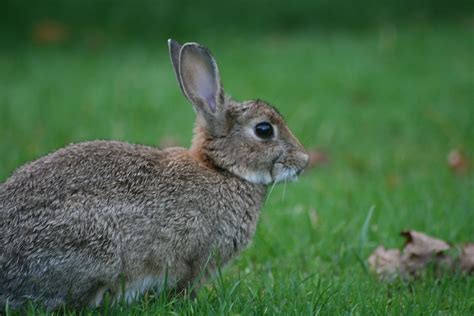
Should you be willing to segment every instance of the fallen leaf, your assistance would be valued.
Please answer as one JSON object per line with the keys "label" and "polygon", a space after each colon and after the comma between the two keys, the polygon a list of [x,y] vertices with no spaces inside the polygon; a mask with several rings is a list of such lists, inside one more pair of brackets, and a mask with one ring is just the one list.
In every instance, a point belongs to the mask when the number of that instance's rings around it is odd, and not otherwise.
{"label": "fallen leaf", "polygon": [[396,174],[392,174],[394,173],[390,174],[386,177],[386,182],[387,186],[393,189],[393,188],[397,187],[400,183],[400,177]]}
{"label": "fallen leaf", "polygon": [[[401,252],[399,249],[386,249],[382,246],[377,247],[368,259],[369,265],[374,272],[383,280],[387,280],[393,279],[398,276],[404,279],[417,276],[430,265],[434,265],[435,272],[439,274],[447,271],[451,271],[455,263],[452,257],[448,255],[448,250],[452,249],[449,244],[442,240],[431,237],[423,233],[412,230],[401,231],[401,236],[405,236],[406,242]],[[470,266],[468,262],[474,258],[466,255],[465,261],[467,266]],[[474,244],[473,248],[466,249],[466,254],[474,254]]]}
{"label": "fallen leaf", "polygon": [[322,150],[318,149],[312,149],[308,151],[309,157],[309,162],[307,168],[307,169],[311,169],[318,166],[325,164],[329,162],[329,158],[327,154],[327,153]]}
{"label": "fallen leaf", "polygon": [[368,259],[369,265],[372,270],[383,279],[392,279],[397,276],[401,269],[401,254],[399,249],[387,249],[383,246],[378,246]]}
{"label": "fallen leaf", "polygon": [[401,235],[407,239],[403,250],[402,259],[402,267],[405,272],[411,275],[415,275],[422,271],[428,264],[433,263],[436,265],[449,265],[449,260],[445,253],[451,247],[445,242],[416,231],[410,230],[401,232]]}
{"label": "fallen leaf", "polygon": [[454,149],[449,152],[447,160],[448,160],[448,164],[451,169],[457,173],[463,173],[467,171],[469,167],[469,162],[467,158],[463,152],[459,149]]}
{"label": "fallen leaf", "polygon": [[431,237],[423,233],[412,230],[401,231],[401,235],[406,238],[406,244],[405,242],[404,252],[409,254],[423,256],[421,255],[434,254],[438,254],[450,249],[450,245],[442,240]]}
{"label": "fallen leaf", "polygon": [[50,20],[46,20],[38,23],[33,27],[33,39],[37,42],[43,44],[57,43],[62,42],[68,38],[68,32],[65,26],[61,23],[56,21]]}
{"label": "fallen leaf", "polygon": [[462,249],[460,257],[460,265],[461,271],[469,273],[474,273],[474,244],[467,244],[462,247]]}

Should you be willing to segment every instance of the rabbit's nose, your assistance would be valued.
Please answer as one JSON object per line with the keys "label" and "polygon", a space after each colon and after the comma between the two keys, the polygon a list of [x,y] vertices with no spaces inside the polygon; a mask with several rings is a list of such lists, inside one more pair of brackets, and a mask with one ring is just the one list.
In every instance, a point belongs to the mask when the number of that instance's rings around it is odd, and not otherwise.
{"label": "rabbit's nose", "polygon": [[301,170],[307,167],[307,166],[309,162],[309,155],[307,153],[303,152],[299,152],[297,153],[298,161],[299,159],[302,163],[302,167]]}

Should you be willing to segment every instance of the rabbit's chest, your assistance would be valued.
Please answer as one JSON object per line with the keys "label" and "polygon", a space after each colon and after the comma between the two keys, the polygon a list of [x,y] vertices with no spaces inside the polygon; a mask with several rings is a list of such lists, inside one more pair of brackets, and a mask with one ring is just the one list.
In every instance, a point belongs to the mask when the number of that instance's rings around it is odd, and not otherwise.
{"label": "rabbit's chest", "polygon": [[247,208],[249,209],[228,210],[228,216],[226,216],[216,223],[216,227],[214,229],[214,244],[216,249],[224,262],[229,260],[243,249],[249,244],[255,233],[258,219],[258,208]]}

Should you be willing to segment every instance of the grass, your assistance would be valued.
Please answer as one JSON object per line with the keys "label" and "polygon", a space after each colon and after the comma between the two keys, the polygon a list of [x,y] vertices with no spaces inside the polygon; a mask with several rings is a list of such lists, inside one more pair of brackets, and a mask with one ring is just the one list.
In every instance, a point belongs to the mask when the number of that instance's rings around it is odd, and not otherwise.
{"label": "grass", "polygon": [[[457,243],[473,241],[474,205],[474,179],[472,171],[462,174],[452,173],[446,162],[448,151],[458,147],[469,157],[474,157],[474,42],[471,28],[463,25],[425,26],[402,29],[388,28],[360,33],[299,33],[288,35],[247,38],[202,39],[212,49],[219,63],[226,90],[239,99],[260,97],[274,103],[286,117],[288,124],[307,148],[322,147],[331,155],[330,165],[307,172],[297,183],[275,188],[263,210],[253,245],[201,290],[197,299],[156,297],[151,294],[131,306],[106,306],[98,310],[83,310],[83,314],[277,314],[474,314],[474,278],[458,276],[437,278],[428,271],[420,280],[380,283],[367,271],[366,258],[377,245],[401,247],[400,229],[412,228]],[[167,55],[165,42],[140,45],[105,46],[98,50],[80,46],[13,49],[0,52],[0,181],[4,181],[14,169],[24,163],[70,143],[93,139],[115,139],[157,146],[162,138],[173,137],[184,145],[189,145],[193,118],[191,107],[180,94]],[[30,308],[29,313],[45,313],[40,309]]]}

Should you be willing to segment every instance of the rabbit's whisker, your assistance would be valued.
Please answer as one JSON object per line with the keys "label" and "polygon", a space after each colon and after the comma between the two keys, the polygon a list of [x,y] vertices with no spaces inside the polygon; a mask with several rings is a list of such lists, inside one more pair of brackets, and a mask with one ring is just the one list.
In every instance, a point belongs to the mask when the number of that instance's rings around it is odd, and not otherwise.
{"label": "rabbit's whisker", "polygon": [[264,206],[266,205],[272,192],[273,192],[273,190],[276,184],[276,181],[274,181],[270,189],[270,191],[269,191],[265,200]]}

